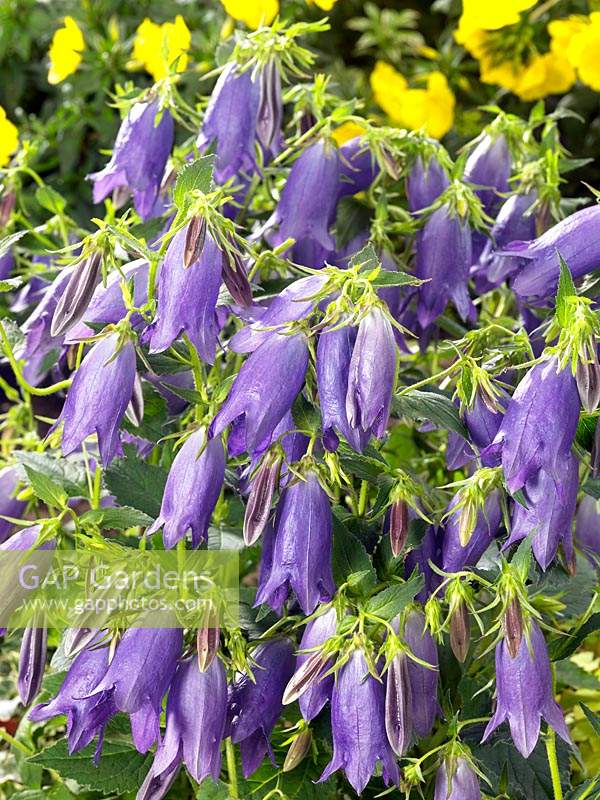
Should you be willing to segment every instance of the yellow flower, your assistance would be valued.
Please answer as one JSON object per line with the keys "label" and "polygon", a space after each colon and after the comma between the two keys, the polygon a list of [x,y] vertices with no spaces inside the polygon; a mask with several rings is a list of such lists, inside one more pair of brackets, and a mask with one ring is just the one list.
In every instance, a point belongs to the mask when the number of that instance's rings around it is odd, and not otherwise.
{"label": "yellow flower", "polygon": [[225,10],[230,16],[237,20],[245,23],[249,28],[256,29],[263,25],[269,25],[273,20],[279,11],[279,4],[278,0],[220,0]]}
{"label": "yellow flower", "polygon": [[350,140],[363,134],[365,130],[364,126],[352,121],[348,121],[337,127],[332,133],[333,138],[339,146]]}
{"label": "yellow flower", "polygon": [[173,65],[177,59],[176,71],[181,72],[186,68],[188,60],[187,52],[191,44],[191,34],[182,16],[177,14],[174,22],[169,22],[159,25],[146,17],[137,29],[134,41],[133,56],[146,70],[157,81],[167,76]]}
{"label": "yellow flower", "polygon": [[50,68],[48,74],[48,81],[52,84],[57,84],[76,71],[82,60],[82,52],[85,48],[85,42],[81,30],[74,19],[70,16],[66,16],[64,20],[64,26],[55,31],[49,51]]}
{"label": "yellow flower", "polygon": [[402,119],[400,111],[401,102],[404,94],[408,90],[408,85],[406,79],[401,74],[396,71],[392,65],[382,61],[377,61],[374,69],[370,77],[370,83],[376,102],[394,122],[402,124]]}
{"label": "yellow flower", "polygon": [[331,11],[337,0],[306,0],[309,5],[315,4],[319,8],[324,11]]}
{"label": "yellow flower", "polygon": [[552,20],[548,24],[548,30],[551,40],[551,50],[565,55],[574,36],[579,33],[585,30],[588,24],[588,19],[582,16],[577,16],[573,15],[563,19]]}
{"label": "yellow flower", "polygon": [[533,101],[551,94],[559,94],[568,91],[576,80],[575,71],[567,59],[563,56],[553,52],[535,56],[522,70],[513,90],[523,101]]}
{"label": "yellow flower", "polygon": [[7,117],[4,108],[0,105],[0,167],[5,166],[9,161],[11,156],[18,147],[18,129]]}
{"label": "yellow flower", "polygon": [[578,76],[581,81],[596,91],[600,91],[600,13],[596,12],[589,15],[590,24],[585,26],[572,36],[567,47],[567,57],[569,61],[577,70]]}
{"label": "yellow flower", "polygon": [[497,2],[490,2],[490,0],[463,0],[462,13],[459,24],[463,31],[480,29],[485,30],[496,30],[519,22],[521,12],[525,11],[535,5],[538,0],[501,0]]}

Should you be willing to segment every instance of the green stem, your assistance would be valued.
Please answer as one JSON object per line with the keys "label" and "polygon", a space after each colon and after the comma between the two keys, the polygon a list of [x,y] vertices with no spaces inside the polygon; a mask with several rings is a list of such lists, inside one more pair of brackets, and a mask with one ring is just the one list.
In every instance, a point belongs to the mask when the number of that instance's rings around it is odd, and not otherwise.
{"label": "green stem", "polygon": [[0,739],[4,740],[12,747],[18,750],[23,754],[28,757],[32,755],[33,751],[9,734],[4,728],[0,728]]}
{"label": "green stem", "polygon": [[363,517],[365,514],[367,498],[368,485],[368,481],[362,480],[361,484],[357,510],[359,517]]}
{"label": "green stem", "polygon": [[237,772],[234,747],[230,737],[225,740],[226,759],[228,775],[229,795],[232,800],[238,800],[239,796],[237,778]]}
{"label": "green stem", "polygon": [[68,379],[44,388],[35,387],[29,384],[24,378],[22,374],[21,369],[15,358],[14,354],[4,327],[0,321],[0,336],[5,354],[20,386],[27,394],[39,396],[45,396],[53,394],[60,390],[71,386],[72,380]]}
{"label": "green stem", "polygon": [[456,362],[441,372],[424,379],[416,383],[406,387],[396,394],[400,396],[408,394],[414,390],[448,376],[456,369],[457,365]]}
{"label": "green stem", "polygon": [[556,735],[553,729],[548,725],[546,740],[546,748],[552,783],[554,800],[563,800],[563,793],[561,783],[557,756],[556,747]]}

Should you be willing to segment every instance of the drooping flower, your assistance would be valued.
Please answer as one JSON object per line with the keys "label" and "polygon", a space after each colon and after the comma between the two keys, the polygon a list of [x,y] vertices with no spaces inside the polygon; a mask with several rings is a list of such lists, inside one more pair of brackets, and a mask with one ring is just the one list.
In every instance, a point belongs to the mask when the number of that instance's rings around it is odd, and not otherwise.
{"label": "drooping flower", "polygon": [[393,750],[397,756],[402,756],[410,746],[413,731],[412,718],[413,702],[411,685],[408,670],[408,656],[402,652],[398,652],[393,658],[386,673],[385,721],[388,740]]}
{"label": "drooping flower", "polygon": [[305,334],[273,335],[248,357],[237,375],[227,398],[209,428],[210,438],[219,434],[233,421],[242,452],[262,451],[267,447],[276,426],[290,409],[303,384],[308,362],[307,340]]}
{"label": "drooping flower", "polygon": [[204,673],[200,671],[195,656],[190,656],[179,664],[169,691],[166,713],[166,730],[158,748],[150,771],[155,779],[166,773],[170,774],[176,765],[183,762],[194,780],[200,783],[209,775],[214,782],[218,780],[221,767],[221,743],[225,729],[227,709],[227,686],[224,666],[219,659],[215,659]]}
{"label": "drooping flower", "polygon": [[546,645],[543,634],[535,621],[530,621],[530,637],[531,653],[526,636],[522,637],[518,653],[515,658],[511,657],[504,638],[497,644],[495,658],[496,670],[497,706],[494,715],[486,727],[482,741],[485,742],[496,728],[506,720],[509,725],[512,738],[517,749],[525,758],[529,756],[537,744],[542,716],[567,743],[571,741],[561,708],[553,698],[551,669]]}
{"label": "drooping flower", "polygon": [[146,752],[159,737],[159,725],[162,700],[174,676],[177,662],[181,654],[184,632],[178,628],[160,628],[155,629],[129,628],[124,633],[103,677],[89,691],[87,699],[95,698],[98,703],[112,702],[116,709],[130,715],[133,741],[139,752]]}
{"label": "drooping flower", "polygon": [[82,32],[74,18],[67,15],[64,19],[64,25],[55,31],[48,54],[50,63],[48,78],[49,84],[58,84],[77,70],[82,60],[82,53],[85,48],[85,42]]}
{"label": "drooping flower", "polygon": [[437,698],[437,689],[439,680],[438,655],[436,644],[426,626],[424,614],[415,609],[407,614],[404,627],[404,639],[409,646],[413,654],[431,667],[426,667],[409,658],[407,660],[408,677],[410,681],[412,700],[412,725],[416,734],[421,737],[429,736],[436,718],[440,711],[440,707]]}
{"label": "drooping flower", "polygon": [[343,769],[350,783],[358,794],[363,791],[375,770],[377,763],[381,762],[385,784],[399,784],[399,772],[393,751],[388,741],[385,726],[385,693],[383,685],[368,672],[368,665],[362,650],[356,648],[338,673],[331,700],[331,725],[333,740],[333,757],[318,781],[322,782],[339,769]]}
{"label": "drooping flower", "polygon": [[100,252],[96,251],[74,265],[67,284],[62,292],[54,310],[50,327],[50,337],[57,337],[63,335],[79,321],[85,313],[95,289],[101,278],[101,268],[102,260]]}
{"label": "drooping flower", "polygon": [[168,475],[159,516],[147,532],[149,536],[162,527],[165,547],[172,548],[191,530],[192,544],[196,548],[206,539],[211,516],[220,494],[224,478],[225,466],[225,456],[220,436],[206,441],[204,428],[200,428],[187,439],[175,457]]}
{"label": "drooping flower", "polygon": [[62,439],[63,454],[67,455],[76,450],[88,436],[97,433],[101,460],[106,467],[115,456],[119,448],[118,434],[120,424],[132,396],[136,371],[135,347],[129,338],[119,347],[119,335],[112,333],[96,343],[86,356],[75,374],[62,411],[55,425],[64,424]]}
{"label": "drooping flower", "polygon": [[503,469],[509,492],[513,493],[519,489],[542,468],[559,481],[573,442],[579,417],[579,398],[575,380],[569,370],[557,371],[557,360],[553,357],[544,360],[532,367],[518,385],[510,401],[497,434],[491,446],[500,446]]}
{"label": "drooping flower", "polygon": [[272,153],[280,149],[282,136],[281,131],[283,115],[283,106],[281,84],[281,75],[275,59],[270,59],[263,67],[260,72],[260,99],[257,113],[256,134],[257,138],[267,153]]}
{"label": "drooping flower", "polygon": [[489,215],[494,215],[502,201],[502,194],[508,192],[509,188],[508,180],[511,172],[511,158],[506,137],[501,133],[484,133],[466,161],[464,171],[463,179],[475,185],[475,192],[481,201],[485,212]]}
{"label": "drooping flower", "polygon": [[455,495],[448,507],[449,518],[445,526],[442,544],[442,567],[445,572],[458,572],[477,563],[496,535],[498,531],[502,516],[499,493],[496,489],[486,499],[483,509],[478,512],[474,528],[466,546],[461,545],[461,510],[452,511],[459,499],[459,492]]}
{"label": "drooping flower", "polygon": [[184,251],[189,225],[177,232],[169,244],[159,275],[157,289],[157,312],[149,334],[150,353],[163,352],[185,331],[202,360],[213,364],[218,334],[216,307],[221,281],[222,253],[208,232],[202,250],[197,260],[186,267],[184,263]]}
{"label": "drooping flower", "polygon": [[448,174],[436,158],[430,157],[425,164],[419,155],[415,161],[408,175],[406,185],[406,192],[409,210],[414,212],[430,207],[449,185]]}
{"label": "drooping flower", "polygon": [[472,308],[467,286],[472,259],[472,233],[469,225],[452,212],[446,203],[433,212],[426,222],[417,239],[416,268],[416,276],[427,282],[419,287],[419,300],[417,312],[420,325],[427,328],[444,310],[449,300],[453,302],[459,314],[464,321],[469,315]]}
{"label": "drooping flower", "polygon": [[19,140],[17,127],[8,119],[4,108],[0,105],[0,167],[4,167],[9,161],[11,156],[17,149]]}
{"label": "drooping flower", "polygon": [[600,260],[600,244],[596,235],[596,231],[600,218],[600,206],[595,205],[576,212],[559,222],[536,239],[528,241],[516,241],[509,244],[500,251],[500,255],[515,259],[518,269],[511,282],[511,287],[520,297],[535,298],[544,298],[555,295],[560,269],[559,253],[568,265],[573,278],[579,278],[596,268]]}
{"label": "drooping flower", "polygon": [[486,243],[479,258],[479,271],[484,275],[487,282],[492,287],[497,286],[518,269],[518,260],[498,253],[511,242],[518,240],[528,240],[535,236],[536,223],[535,214],[528,212],[536,198],[535,192],[512,195],[503,203],[498,212],[495,222],[490,231],[490,238]]}
{"label": "drooping flower", "polygon": [[6,541],[13,529],[13,523],[2,517],[8,517],[19,518],[25,509],[27,503],[16,498],[16,492],[19,482],[17,473],[14,466],[9,465],[0,469],[0,544]]}
{"label": "drooping flower", "polygon": [[378,439],[383,435],[387,426],[395,381],[397,360],[397,347],[392,325],[381,308],[373,307],[360,323],[352,352],[348,375],[348,387],[346,395],[346,412],[349,425],[363,432],[371,431]]}
{"label": "drooping flower", "polygon": [[465,758],[460,757],[454,760],[444,760],[438,769],[436,777],[434,800],[480,800],[482,796],[477,776]]}
{"label": "drooping flower", "polygon": [[246,779],[259,767],[266,753],[275,764],[269,738],[283,708],[281,700],[285,686],[292,674],[294,666],[294,646],[288,638],[271,640],[259,646],[252,654],[255,663],[253,667],[254,681],[247,675],[241,675],[231,688],[229,698],[228,725],[226,731],[234,744],[240,744],[243,773]]}
{"label": "drooping flower", "polygon": [[279,4],[278,0],[221,0],[223,6],[226,12],[234,19],[242,22],[252,29],[255,30],[264,25],[269,25],[273,20],[279,11]]}
{"label": "drooping flower", "polygon": [[576,543],[597,568],[600,569],[600,512],[598,507],[598,503],[591,495],[584,494],[577,509],[576,520]]}
{"label": "drooping flower", "polygon": [[191,44],[191,34],[182,16],[178,14],[173,22],[166,22],[161,25],[155,23],[146,17],[136,30],[133,46],[133,56],[156,81],[166,77],[175,64],[175,72],[184,72],[189,59],[187,53]]}
{"label": "drooping flower", "polygon": [[[460,468],[474,459],[479,451],[489,447],[497,433],[503,417],[503,412],[493,410],[488,407],[478,391],[472,407],[464,409],[463,419],[469,435],[468,441],[458,434],[451,432],[448,438],[448,445],[446,455],[447,468],[452,470]],[[483,461],[486,466],[487,458],[483,457]]]}
{"label": "drooping flower", "polygon": [[369,188],[377,176],[379,169],[368,145],[359,135],[342,144],[339,150],[340,186],[339,190],[340,196],[354,195]]}
{"label": "drooping flower", "polygon": [[21,643],[19,659],[19,664],[17,685],[20,698],[23,705],[28,706],[39,693],[42,683],[47,653],[47,628],[27,627],[24,631]]}
{"label": "drooping flower", "polygon": [[[320,670],[318,678],[301,694],[298,701],[302,716],[306,721],[310,721],[316,717],[330,699],[334,683],[334,676],[330,675],[323,677],[323,673],[327,671],[329,664],[324,669]],[[324,613],[309,621],[305,628],[299,647],[299,651],[306,650],[310,651],[322,645],[336,633],[337,623],[337,611],[332,607]],[[313,652],[299,652],[296,658],[296,674],[312,656]]]}
{"label": "drooping flower", "polygon": [[[100,171],[89,175],[88,178],[94,183],[93,198],[96,204],[116,189],[125,188],[132,192],[136,210],[145,221],[151,217],[159,191],[166,163],[172,148],[174,137],[174,125],[172,115],[166,110],[159,110],[159,100],[150,100],[135,103],[121,124],[109,163]],[[157,123],[157,117],[160,113],[160,118]]]}
{"label": "drooping flower", "polygon": [[426,530],[420,545],[414,548],[407,553],[404,560],[405,568],[405,579],[409,578],[415,569],[424,577],[424,584],[423,588],[416,597],[418,601],[424,603],[441,582],[442,578],[432,569],[431,563],[441,565],[440,533],[431,525]]}
{"label": "drooping flower", "polygon": [[305,615],[312,614],[319,602],[329,601],[335,592],[331,565],[332,543],[332,521],[330,503],[314,472],[309,471],[299,480],[288,486],[283,493],[278,506],[275,524],[276,535],[269,578],[257,594],[256,603],[268,603],[274,610],[280,612],[292,588]]}
{"label": "drooping flower", "polygon": [[530,535],[533,552],[543,570],[547,569],[555,557],[561,541],[568,560],[572,553],[572,524],[576,505],[578,486],[578,463],[575,457],[570,454],[562,465],[560,479],[555,478],[542,469],[525,483],[524,490],[527,507],[515,502],[510,535],[504,548]]}

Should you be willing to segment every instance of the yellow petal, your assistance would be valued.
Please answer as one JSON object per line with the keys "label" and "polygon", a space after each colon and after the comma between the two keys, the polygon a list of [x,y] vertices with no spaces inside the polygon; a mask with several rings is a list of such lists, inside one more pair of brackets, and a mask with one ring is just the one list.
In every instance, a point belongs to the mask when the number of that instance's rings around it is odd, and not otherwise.
{"label": "yellow petal", "polygon": [[236,20],[243,22],[249,27],[253,29],[257,29],[262,25],[269,25],[273,20],[279,11],[279,4],[278,0],[221,0],[222,5],[227,13]]}
{"label": "yellow petal", "polygon": [[9,161],[11,156],[18,147],[18,129],[7,117],[4,108],[0,105],[0,167],[5,166]]}
{"label": "yellow petal", "polygon": [[75,20],[68,15],[64,20],[64,26],[56,30],[53,36],[48,54],[50,63],[48,78],[49,83],[57,84],[76,71],[82,59],[81,53],[85,48],[85,41],[82,33]]}
{"label": "yellow petal", "polygon": [[336,128],[332,133],[333,138],[339,146],[340,146],[346,142],[363,134],[365,130],[364,126],[352,121],[344,123]]}
{"label": "yellow petal", "polygon": [[538,0],[500,0],[500,2],[491,2],[487,0],[463,0],[462,23],[465,28],[469,27],[473,29],[496,30],[519,22],[521,13],[535,5]]}

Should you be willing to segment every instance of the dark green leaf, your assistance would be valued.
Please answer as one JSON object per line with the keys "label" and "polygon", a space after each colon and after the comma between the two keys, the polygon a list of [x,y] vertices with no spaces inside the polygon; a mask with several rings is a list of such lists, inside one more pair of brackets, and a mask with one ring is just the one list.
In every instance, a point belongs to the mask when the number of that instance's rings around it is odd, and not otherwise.
{"label": "dark green leaf", "polygon": [[135,508],[125,506],[123,507],[110,507],[91,510],[82,515],[79,522],[83,525],[90,523],[100,528],[109,529],[125,530],[125,529],[138,526],[145,527],[152,523],[153,519],[143,512]]}
{"label": "dark green leaf", "polygon": [[297,396],[292,408],[292,415],[295,425],[298,429],[309,437],[319,431],[321,419],[318,409],[313,405],[301,394]]}
{"label": "dark green leaf", "polygon": [[211,192],[213,171],[215,159],[214,154],[202,156],[184,167],[178,175],[174,189],[173,196],[174,203],[180,210],[184,210],[188,206],[190,192],[196,190],[206,193]]}
{"label": "dark green leaf", "polygon": [[87,492],[87,486],[85,470],[84,466],[73,459],[55,458],[51,454],[21,451],[17,451],[14,456],[23,467],[28,467],[36,472],[45,476],[64,490],[69,497],[85,496]]}
{"label": "dark green leaf", "polygon": [[570,791],[565,795],[564,800],[598,800],[600,797],[600,776],[586,781]]}
{"label": "dark green leaf", "polygon": [[576,289],[568,266],[559,252],[560,270],[556,300],[556,317],[558,322],[561,327],[565,327],[569,318],[569,305],[566,298],[576,296]]}
{"label": "dark green leaf", "polygon": [[371,218],[371,211],[364,204],[352,197],[346,197],[341,199],[338,204],[335,231],[336,229],[336,239],[338,251],[345,248],[352,240],[356,235],[356,231],[368,229]]}
{"label": "dark green leaf", "polygon": [[422,588],[424,580],[421,574],[411,576],[408,581],[388,587],[379,592],[368,600],[365,606],[365,610],[369,613],[386,620],[391,620],[396,616],[409,604]]}
{"label": "dark green leaf", "polygon": [[549,646],[549,653],[552,661],[562,660],[572,655],[590,634],[600,630],[600,613],[595,613],[575,633],[571,634],[567,633],[551,642]]}
{"label": "dark green leaf", "polygon": [[597,500],[600,499],[600,479],[594,479],[590,478],[583,484],[582,488],[584,492],[592,497]]}
{"label": "dark green leaf", "polygon": [[352,256],[349,262],[349,267],[351,268],[361,264],[361,271],[369,271],[374,269],[380,265],[380,261],[374,248],[373,244],[369,242],[360,250]]}
{"label": "dark green leaf", "polygon": [[358,453],[345,442],[341,442],[338,448],[337,452],[344,470],[362,480],[368,481],[372,483],[378,483],[387,471],[387,464],[381,457],[378,452],[371,447],[366,447],[364,453]]}
{"label": "dark green leaf", "polygon": [[107,488],[121,506],[128,506],[143,512],[153,519],[158,517],[167,476],[166,471],[161,467],[149,464],[139,459],[132,448],[126,448],[126,454],[125,458],[114,460],[105,472],[105,480]]}
{"label": "dark green leaf", "polygon": [[374,589],[377,581],[376,573],[364,546],[346,527],[341,519],[334,512],[333,519],[333,557],[332,562],[334,579],[338,587],[347,582],[358,594],[367,594]]}
{"label": "dark green leaf", "polygon": [[373,281],[374,286],[400,286],[407,285],[416,286],[421,285],[424,281],[420,280],[414,276],[404,272],[396,271],[382,270]]}
{"label": "dark green leaf", "polygon": [[580,705],[586,717],[597,735],[600,736],[600,715],[597,714],[585,704],[581,701]]}
{"label": "dark green leaf", "polygon": [[558,682],[570,688],[579,689],[600,690],[600,680],[592,673],[587,672],[570,660],[566,659],[555,663],[555,673]]}
{"label": "dark green leaf", "polygon": [[396,395],[393,400],[392,409],[397,416],[403,416],[413,420],[427,420],[438,426],[456,433],[464,438],[468,438],[468,433],[456,407],[448,397],[438,392],[416,390],[406,395]]}
{"label": "dark green leaf", "polygon": [[62,215],[66,207],[66,200],[55,190],[49,186],[45,185],[37,188],[35,195],[37,202],[45,209],[56,215]]}
{"label": "dark green leaf", "polygon": [[67,494],[61,486],[46,475],[37,471],[31,467],[25,465],[25,472],[29,483],[35,495],[46,504],[61,509],[65,506],[68,498]]}

